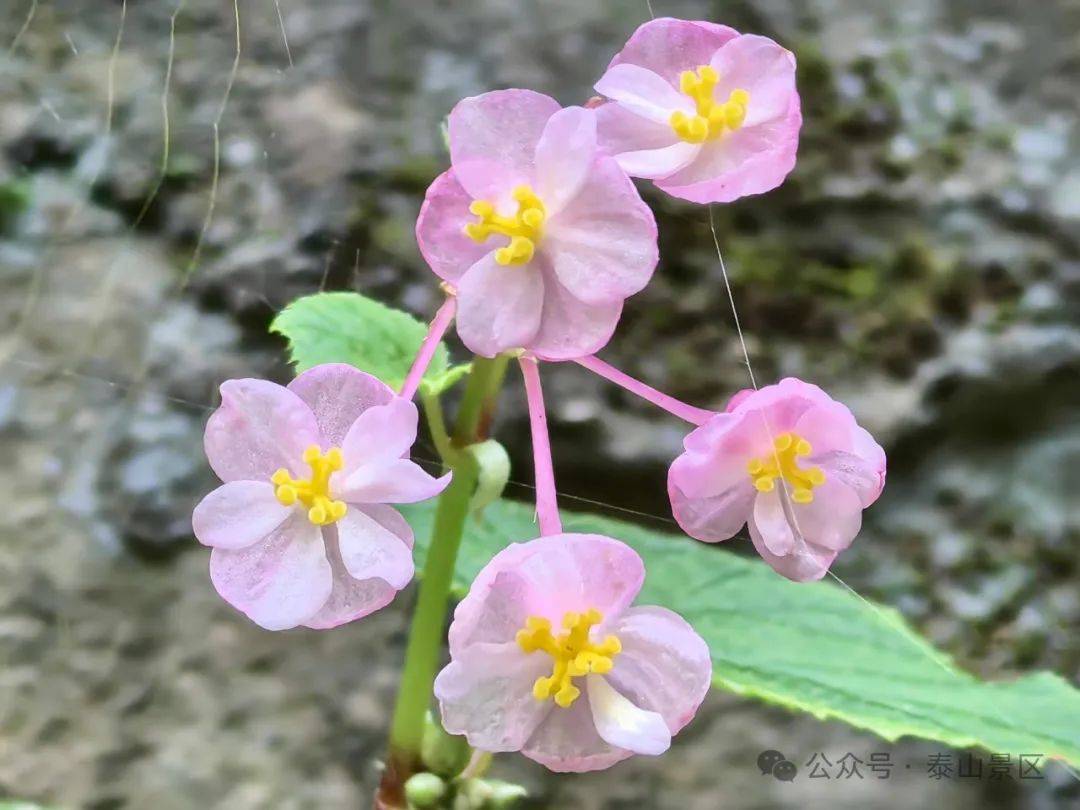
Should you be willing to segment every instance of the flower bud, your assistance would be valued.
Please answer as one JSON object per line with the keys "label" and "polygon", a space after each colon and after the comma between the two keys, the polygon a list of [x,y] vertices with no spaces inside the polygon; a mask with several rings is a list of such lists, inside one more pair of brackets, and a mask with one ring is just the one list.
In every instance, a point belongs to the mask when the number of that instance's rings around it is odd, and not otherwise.
{"label": "flower bud", "polygon": [[435,807],[446,793],[447,787],[444,781],[436,774],[424,772],[413,775],[405,782],[405,794],[409,807],[418,809]]}
{"label": "flower bud", "polygon": [[428,712],[421,744],[421,758],[428,769],[434,773],[449,778],[457,775],[466,767],[472,751],[464,737],[450,735],[442,727]]}

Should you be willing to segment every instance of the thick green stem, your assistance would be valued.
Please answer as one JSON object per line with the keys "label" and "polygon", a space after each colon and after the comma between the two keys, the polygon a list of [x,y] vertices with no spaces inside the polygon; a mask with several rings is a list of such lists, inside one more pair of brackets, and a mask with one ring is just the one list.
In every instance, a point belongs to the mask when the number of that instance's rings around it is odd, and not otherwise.
{"label": "thick green stem", "polygon": [[[431,543],[423,572],[416,606],[413,616],[390,734],[390,754],[378,796],[382,807],[402,806],[402,786],[409,776],[420,768],[420,751],[427,711],[430,705],[433,683],[442,647],[454,568],[478,472],[471,456],[460,450],[485,438],[498,386],[506,369],[506,360],[478,358],[474,360],[457,417],[449,448],[439,436],[439,447],[444,463],[453,470],[453,480],[439,498]],[[429,419],[435,418],[436,429],[443,433],[441,410],[437,416],[429,411]],[[425,403],[436,408],[438,403]]]}

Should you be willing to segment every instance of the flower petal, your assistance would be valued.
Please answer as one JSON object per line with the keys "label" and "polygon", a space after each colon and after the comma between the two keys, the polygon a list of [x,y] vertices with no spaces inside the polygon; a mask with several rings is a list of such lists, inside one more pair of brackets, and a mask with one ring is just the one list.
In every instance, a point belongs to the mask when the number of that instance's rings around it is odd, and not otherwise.
{"label": "flower petal", "polygon": [[668,122],[658,123],[642,117],[615,102],[607,102],[599,105],[595,110],[597,125],[598,147],[602,153],[617,156],[623,153],[647,150],[658,150],[681,142]]}
{"label": "flower petal", "polygon": [[338,474],[341,479],[347,478],[351,472],[367,464],[388,462],[408,455],[416,439],[418,418],[418,412],[414,402],[396,396],[387,403],[372,407],[360,414],[349,428],[340,446],[344,460],[344,467]]}
{"label": "flower petal", "polygon": [[503,644],[479,644],[457,657],[441,671],[434,682],[434,694],[439,703],[443,726],[451,734],[464,735],[471,746],[485,751],[500,752],[520,750],[546,715],[554,710],[552,701],[537,701],[532,692],[534,680],[548,674],[550,659],[544,655],[526,655],[515,642]]}
{"label": "flower petal", "polygon": [[329,363],[315,366],[300,374],[286,387],[306,403],[314,414],[322,437],[322,445],[324,449],[335,446],[340,447],[349,428],[359,415],[369,408],[385,404],[393,398],[394,393],[392,389],[376,377],[347,364],[339,363]]}
{"label": "flower petal", "polygon": [[827,477],[825,483],[813,489],[813,501],[807,504],[793,504],[793,513],[797,530],[809,542],[827,549],[839,551],[848,547],[860,531],[862,519],[862,505],[856,492],[839,479]]}
{"label": "flower petal", "polygon": [[695,159],[701,150],[701,145],[681,141],[660,149],[625,152],[614,156],[619,166],[628,176],[651,179],[664,178],[685,167]]}
{"label": "flower petal", "polygon": [[247,547],[267,536],[281,525],[294,511],[293,507],[283,505],[276,499],[274,486],[268,481],[231,481],[212,491],[195,507],[192,517],[192,525],[195,536],[204,545],[221,548],[236,549]]}
{"label": "flower petal", "polygon": [[277,384],[261,379],[235,379],[224,382],[220,387],[222,403],[209,418],[204,435],[204,447],[210,466],[223,481],[246,480],[269,480],[276,470],[285,467],[295,475],[305,473],[302,455],[307,446],[320,443],[319,427],[311,410],[296,394]]}
{"label": "flower petal", "polygon": [[454,172],[459,182],[474,199],[488,200],[497,206],[507,201],[515,185],[532,183],[534,176],[534,159],[536,148],[548,119],[561,109],[559,103],[548,96],[528,90],[510,89],[490,92],[461,100],[450,113],[448,124],[451,158]]}
{"label": "flower petal", "polygon": [[[324,533],[327,553],[333,574],[333,589],[325,605],[315,616],[305,622],[305,626],[315,629],[328,629],[366,616],[389,604],[399,591],[381,578],[375,577],[359,580],[350,575],[342,561],[337,528],[331,525]],[[395,535],[407,548],[412,549],[414,540],[411,528],[403,516],[390,506],[367,504],[362,507],[365,513]]]}
{"label": "flower petal", "polygon": [[748,524],[751,539],[759,555],[778,573],[791,580],[801,582],[818,580],[824,577],[838,553],[810,543],[806,543],[786,556],[774,555],[764,543],[762,536],[752,519]]}
{"label": "flower petal", "polygon": [[657,228],[651,209],[643,202],[632,182],[612,158],[602,157],[594,162],[578,193],[559,214],[549,219],[540,249],[561,283],[577,299],[587,304],[601,305],[619,302],[644,288],[652,276],[658,261]]}
{"label": "flower petal", "polygon": [[693,100],[679,91],[668,81],[649,69],[628,63],[611,65],[594,87],[597,92],[613,100],[632,112],[654,123],[668,124],[674,111],[693,113],[695,109]]}
{"label": "flower petal", "polygon": [[615,622],[606,627],[620,639],[622,650],[616,658],[615,667],[606,677],[611,685],[637,707],[659,713],[664,719],[670,734],[675,735],[692,719],[707,693],[711,683],[712,665],[709,649],[705,642],[681,616],[663,607],[645,606],[630,608]]}
{"label": "flower petal", "polygon": [[451,473],[436,479],[409,459],[395,459],[391,461],[364,464],[356,468],[350,475],[334,486],[334,495],[350,504],[361,504],[412,503],[426,500],[437,495],[450,483]]}
{"label": "flower petal", "polygon": [[546,215],[549,219],[558,213],[568,201],[576,196],[597,156],[596,114],[591,110],[580,107],[568,107],[557,112],[548,120],[536,148],[535,163],[536,192],[544,204]]}
{"label": "flower petal", "polygon": [[550,271],[545,278],[543,312],[540,328],[527,347],[542,359],[554,361],[574,359],[596,353],[609,341],[618,323],[622,310],[622,301],[594,305],[584,303],[571,294]]}
{"label": "flower petal", "polygon": [[522,749],[521,753],[555,772],[583,772],[604,769],[632,755],[632,751],[612,746],[599,735],[592,717],[589,697],[586,689],[569,708],[552,709],[547,715]]}
{"label": "flower petal", "polygon": [[529,615],[547,618],[557,627],[567,611],[583,612],[594,607],[610,621],[622,614],[637,594],[644,580],[644,565],[635,551],[625,544],[608,537],[586,534],[561,534],[510,545],[497,554],[477,575],[467,595],[458,605],[449,633],[451,655],[456,657],[472,643],[508,643],[524,624],[524,618]]}
{"label": "flower petal", "polygon": [[[752,510],[756,493],[748,478],[714,495],[690,497],[675,483],[678,474],[674,464],[670,470],[668,489],[673,515],[682,530],[691,537],[704,542],[720,542],[735,536],[748,520]],[[676,464],[687,459],[685,455],[676,460]]]}
{"label": "flower petal", "polygon": [[479,243],[464,234],[465,225],[477,219],[468,209],[473,200],[458,180],[452,168],[435,179],[427,190],[416,224],[416,238],[421,253],[432,270],[441,278],[455,284],[469,268],[492,250],[491,244]]}
{"label": "flower petal", "polygon": [[631,36],[626,44],[613,60],[611,64],[631,63],[649,69],[677,87],[682,71],[709,64],[713,56],[724,44],[738,36],[738,32],[731,28],[706,21],[692,21],[670,18],[657,18],[642,24]]}
{"label": "flower petal", "polygon": [[790,108],[792,97],[797,95],[795,76],[796,65],[794,55],[769,38],[756,35],[743,35],[730,40],[717,51],[710,63],[719,72],[720,80],[715,90],[715,97],[725,100],[734,89],[743,89],[749,93],[749,103],[742,127],[751,127],[783,117]]}
{"label": "flower petal", "polygon": [[586,678],[590,709],[597,732],[602,739],[614,747],[628,750],[638,754],[655,756],[664,753],[671,745],[671,734],[662,716],[656,712],[639,708],[619,692],[601,675],[589,674]]}
{"label": "flower petal", "polygon": [[296,513],[261,542],[240,550],[216,548],[211,552],[210,575],[215,588],[224,599],[266,630],[279,630],[294,627],[313,617],[327,601],[332,589],[332,572],[326,556],[321,528],[313,524],[300,511]]}
{"label": "flower petal", "polygon": [[671,195],[697,203],[730,202],[743,196],[763,193],[779,186],[795,165],[801,117],[797,95],[792,101],[792,107],[785,116],[751,127],[744,127],[717,140],[706,142],[696,158],[677,172],[656,181],[657,186]]}
{"label": "flower petal", "polygon": [[544,282],[535,260],[524,266],[503,266],[496,263],[493,251],[473,265],[462,278],[458,290],[458,334],[469,350],[486,357],[493,357],[503,351],[527,345],[535,336],[540,325],[544,296]]}
{"label": "flower petal", "polygon": [[378,577],[400,591],[412,580],[415,571],[411,548],[396,534],[385,527],[362,509],[354,506],[336,523],[341,558],[346,571],[358,581]]}
{"label": "flower petal", "polygon": [[779,487],[770,492],[756,494],[752,516],[752,521],[761,536],[761,541],[771,554],[785,556],[791,553],[797,544],[797,537],[802,540],[801,534],[797,533],[784,509]]}

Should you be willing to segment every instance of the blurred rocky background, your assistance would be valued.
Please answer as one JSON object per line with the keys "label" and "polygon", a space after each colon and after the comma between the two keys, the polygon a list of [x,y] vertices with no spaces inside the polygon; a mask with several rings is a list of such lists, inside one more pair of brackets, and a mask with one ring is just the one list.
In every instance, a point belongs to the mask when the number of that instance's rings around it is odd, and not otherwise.
{"label": "blurred rocky background", "polygon": [[[0,458],[4,468],[0,534],[0,793],[78,809],[366,807],[376,776],[412,592],[372,619],[331,632],[263,633],[217,599],[206,577],[207,553],[189,537],[190,507],[215,483],[201,452],[202,426],[225,377],[289,376],[280,341],[265,330],[274,313],[295,297],[322,289],[357,289],[427,319],[440,296],[415,247],[412,228],[426,184],[446,165],[439,124],[457,98],[497,87],[525,85],[580,104],[613,53],[650,13],[645,0],[276,0],[239,0],[239,56],[234,8],[221,0],[0,0]],[[1044,668],[1080,677],[1080,94],[1080,1],[731,0],[721,3],[651,0],[655,14],[711,19],[772,36],[797,52],[805,118],[798,168],[779,191],[715,210],[716,226],[758,381],[798,373],[843,398],[890,450],[890,486],[835,572],[861,594],[898,606],[927,636],[985,678]],[[1078,784],[1057,767],[1037,782],[926,779],[930,743],[887,744],[869,735],[716,693],[666,759],[629,761],[606,773],[556,779],[517,757],[501,758],[495,775],[524,781],[539,808],[1066,807],[1080,801]],[[748,382],[705,211],[645,191],[661,218],[661,266],[650,288],[632,300],[605,359],[695,404],[718,406]],[[563,504],[671,526],[662,482],[684,427],[570,365],[546,370]],[[759,775],[754,760],[769,747],[798,760],[885,751],[912,768],[888,781],[778,781]],[[524,410],[513,380],[496,429],[515,457],[514,498],[530,495]]]}

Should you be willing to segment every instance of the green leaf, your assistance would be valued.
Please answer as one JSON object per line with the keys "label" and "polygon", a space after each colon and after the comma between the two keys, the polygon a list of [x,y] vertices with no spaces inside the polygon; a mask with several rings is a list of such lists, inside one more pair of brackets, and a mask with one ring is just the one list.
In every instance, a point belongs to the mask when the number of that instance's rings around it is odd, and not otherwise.
{"label": "green leaf", "polygon": [[[895,610],[867,602],[843,588],[828,582],[795,584],[779,576],[765,564],[679,535],[659,532],[607,518],[563,513],[565,531],[597,533],[615,537],[634,547],[644,559],[649,574],[637,603],[665,605],[683,615],[710,644],[716,686],[827,719],[836,718],[890,740],[910,734],[960,748],[980,746],[996,753],[1039,754],[1080,765],[1080,692],[1056,674],[1042,672],[1010,681],[984,682],[959,669],[951,660],[914,632]],[[536,537],[533,507],[503,500],[489,505],[483,522],[468,521],[455,575],[455,594],[462,596],[476,573],[507,543]],[[417,536],[418,569],[422,563],[431,529],[434,504],[429,502],[406,510]]]}
{"label": "green leaf", "polygon": [[[288,340],[291,360],[299,373],[322,363],[347,363],[377,377],[395,389],[400,388],[427,332],[427,325],[408,314],[356,293],[332,292],[311,295],[295,300],[276,316],[269,331],[281,334]],[[424,379],[430,381],[440,381],[448,371],[448,353],[444,344],[439,344]]]}
{"label": "green leaf", "polygon": [[451,388],[470,373],[472,367],[471,363],[453,365],[441,373],[435,374],[429,369],[421,383],[420,387],[423,394],[437,397]]}

